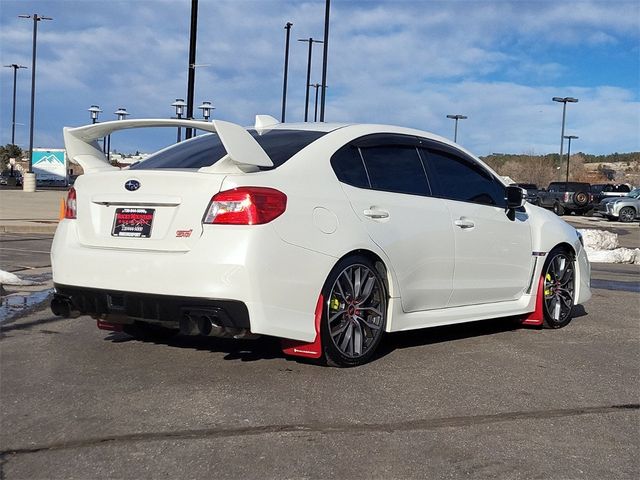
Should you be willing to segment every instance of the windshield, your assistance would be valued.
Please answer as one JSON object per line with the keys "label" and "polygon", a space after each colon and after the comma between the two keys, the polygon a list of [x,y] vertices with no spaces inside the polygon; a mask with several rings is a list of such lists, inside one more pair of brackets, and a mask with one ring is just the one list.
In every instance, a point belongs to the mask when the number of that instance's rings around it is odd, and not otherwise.
{"label": "windshield", "polygon": [[[227,153],[218,135],[214,133],[210,133],[195,137],[164,149],[150,156],[142,162],[132,165],[129,169],[160,169],[164,168],[177,169],[191,168],[195,169],[212,165],[224,157]],[[293,156],[314,141],[326,134],[327,132],[292,130],[272,130],[261,135],[254,130],[248,130],[267,154],[274,164],[274,167],[260,168],[265,169],[276,168],[283,164]]]}

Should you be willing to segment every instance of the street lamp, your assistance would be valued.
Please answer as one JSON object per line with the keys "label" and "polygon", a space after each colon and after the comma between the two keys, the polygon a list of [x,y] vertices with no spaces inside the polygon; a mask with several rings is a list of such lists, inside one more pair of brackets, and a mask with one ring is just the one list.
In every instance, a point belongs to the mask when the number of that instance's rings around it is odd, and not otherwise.
{"label": "street lamp", "polygon": [[315,40],[312,38],[307,39],[298,39],[298,41],[303,42],[309,42],[308,57],[307,71],[306,84],[305,109],[305,114],[304,121],[307,122],[308,120],[309,98],[310,77],[311,73],[311,69],[312,49],[313,43],[325,43],[322,41]]}
{"label": "street lamp", "polygon": [[320,122],[324,122],[325,118],[325,102],[327,83],[327,70],[328,54],[329,32],[330,10],[330,0],[326,0],[325,5],[325,15],[324,34],[323,57],[322,83],[320,118]]}
{"label": "street lamp", "polygon": [[293,25],[291,22],[287,22],[285,26],[286,33],[285,50],[284,70],[283,87],[282,106],[281,119],[281,123],[285,123],[286,105],[287,84],[288,76],[288,63],[289,57],[290,35],[290,30]]}
{"label": "street lamp", "polygon": [[[181,120],[184,109],[184,108],[186,104],[183,99],[178,98],[171,104],[175,109],[177,118]],[[181,127],[178,127],[177,138],[177,143],[181,142]]]}
{"label": "street lamp", "polygon": [[566,182],[568,185],[569,175],[569,164],[570,160],[571,140],[573,139],[577,139],[580,137],[572,135],[567,135],[569,136],[564,136],[562,137],[568,140],[567,165],[566,174]]}
{"label": "street lamp", "polygon": [[553,97],[552,100],[556,102],[563,103],[563,112],[562,121],[561,134],[560,155],[559,157],[561,162],[563,154],[563,142],[565,137],[564,134],[565,129],[566,107],[567,103],[577,103],[579,99],[571,97]]}
{"label": "street lamp", "polygon": [[91,105],[91,107],[87,110],[90,112],[90,116],[92,121],[92,125],[96,123],[99,115],[102,111],[97,105]]}
{"label": "street lamp", "polygon": [[34,128],[35,106],[35,90],[36,68],[36,52],[37,30],[38,22],[44,20],[52,20],[51,17],[42,16],[37,14],[31,15],[20,15],[17,17],[22,18],[33,19],[33,31],[32,54],[32,68],[31,91],[30,125],[29,152],[28,173],[24,175],[23,188],[24,191],[35,192],[36,183],[35,178],[35,174],[33,174],[33,140]]}
{"label": "street lamp", "polygon": [[455,121],[454,138],[454,142],[458,143],[457,142],[457,139],[458,121],[463,119],[467,119],[468,117],[464,115],[460,115],[458,114],[456,115],[448,115],[445,117],[456,120]]}
{"label": "street lamp", "polygon": [[313,84],[309,86],[315,88],[315,101],[314,118],[314,122],[317,122],[318,106],[318,90],[320,86],[321,88],[321,84],[317,83]]}
{"label": "street lamp", "polygon": [[[118,120],[125,120],[128,115],[130,115],[124,107],[119,107],[117,111],[113,112],[117,117]],[[110,133],[107,137],[107,148],[106,146],[107,154],[107,159],[110,163],[110,138],[111,136]]]}
{"label": "street lamp", "polygon": [[17,69],[25,69],[28,67],[16,64],[12,64],[10,65],[6,65],[3,67],[12,68],[14,69],[13,76],[13,94],[12,127],[12,131],[11,144],[15,146],[15,129],[16,121],[15,123],[16,105],[16,87]]}
{"label": "street lamp", "polygon": [[205,122],[209,120],[211,113],[215,108],[210,101],[204,101],[201,105],[197,107],[198,109],[202,110],[202,114],[205,121]]}
{"label": "street lamp", "polygon": [[[189,65],[188,72],[187,99],[187,118],[192,120],[193,116],[194,101],[196,58],[197,28],[198,24],[197,20],[198,12],[198,0],[192,0],[191,3],[190,41],[189,46],[189,57],[188,61]],[[185,138],[191,138],[192,134],[192,130],[189,128],[185,128]],[[180,135],[180,129],[178,131]]]}

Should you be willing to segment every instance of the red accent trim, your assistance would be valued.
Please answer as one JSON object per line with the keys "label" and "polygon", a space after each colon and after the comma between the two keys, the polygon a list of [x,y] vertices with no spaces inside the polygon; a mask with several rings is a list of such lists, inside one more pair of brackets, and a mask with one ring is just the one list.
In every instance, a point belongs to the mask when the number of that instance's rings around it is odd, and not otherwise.
{"label": "red accent trim", "polygon": [[281,339],[281,345],[284,354],[295,356],[316,359],[320,358],[322,354],[322,346],[320,330],[320,324],[322,317],[324,305],[324,299],[322,293],[321,293],[318,298],[315,310],[315,325],[316,337],[312,343],[303,342],[289,339]]}
{"label": "red accent trim", "polygon": [[102,330],[112,331],[119,332],[123,330],[123,328],[122,324],[116,324],[100,320],[97,320],[97,327]]}
{"label": "red accent trim", "polygon": [[521,321],[522,325],[537,326],[542,326],[544,317],[543,305],[544,293],[544,276],[541,274],[537,290],[535,306],[535,310],[532,312]]}

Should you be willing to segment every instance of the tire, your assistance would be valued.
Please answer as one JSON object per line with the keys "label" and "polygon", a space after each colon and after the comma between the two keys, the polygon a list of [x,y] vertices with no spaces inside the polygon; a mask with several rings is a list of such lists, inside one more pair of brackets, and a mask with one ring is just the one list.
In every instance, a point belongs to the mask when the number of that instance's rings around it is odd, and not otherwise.
{"label": "tire", "polygon": [[179,333],[179,330],[162,327],[157,325],[140,322],[136,322],[132,324],[123,325],[123,332],[137,339],[149,341],[158,340],[167,340],[175,336]]}
{"label": "tire", "polygon": [[559,203],[555,203],[553,206],[553,211],[556,215],[560,216],[564,215],[565,211],[564,207],[562,207]]}
{"label": "tire", "polygon": [[372,262],[364,256],[357,255],[340,260],[329,275],[322,292],[325,299],[321,322],[321,331],[324,359],[328,365],[338,367],[351,367],[361,365],[369,361],[374,354],[382,338],[386,326],[388,297],[384,280]]}
{"label": "tire", "polygon": [[575,193],[574,194],[573,200],[576,205],[580,207],[585,207],[588,205],[589,201],[589,193],[584,191],[580,191]]}
{"label": "tire", "polygon": [[628,206],[620,209],[619,214],[619,221],[624,223],[628,223],[632,222],[635,218],[636,214],[636,212],[634,208],[630,206]]}
{"label": "tire", "polygon": [[572,313],[574,304],[575,288],[575,260],[572,254],[563,249],[556,248],[550,252],[543,268],[544,285],[543,292],[543,325],[545,328],[556,329],[561,328],[569,324],[572,318]]}

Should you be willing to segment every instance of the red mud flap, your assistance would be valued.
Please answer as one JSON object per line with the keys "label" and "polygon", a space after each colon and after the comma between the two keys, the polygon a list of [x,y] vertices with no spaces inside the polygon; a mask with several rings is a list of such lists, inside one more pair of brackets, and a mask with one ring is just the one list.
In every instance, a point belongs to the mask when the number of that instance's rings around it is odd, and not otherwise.
{"label": "red mud flap", "polygon": [[542,326],[544,317],[543,305],[544,295],[543,288],[544,290],[544,276],[541,275],[536,295],[535,310],[532,312],[521,321],[521,325],[536,326]]}
{"label": "red mud flap", "polygon": [[315,310],[315,326],[316,336],[313,342],[309,343],[287,339],[282,339],[281,344],[283,352],[287,355],[316,359],[320,358],[322,354],[322,345],[320,331],[320,324],[322,316],[324,300],[322,295],[320,293]]}
{"label": "red mud flap", "polygon": [[98,319],[97,322],[97,327],[102,330],[120,332],[123,330],[123,326],[121,324],[117,324],[111,323],[104,321],[102,321]]}

